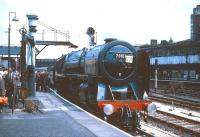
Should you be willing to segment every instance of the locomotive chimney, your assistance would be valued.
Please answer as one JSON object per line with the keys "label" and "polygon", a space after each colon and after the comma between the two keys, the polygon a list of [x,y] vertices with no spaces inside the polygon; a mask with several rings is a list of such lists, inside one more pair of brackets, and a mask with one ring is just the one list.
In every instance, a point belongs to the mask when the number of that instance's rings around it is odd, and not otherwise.
{"label": "locomotive chimney", "polygon": [[103,40],[106,42],[104,43],[109,43],[110,42],[118,40],[115,38],[107,38]]}
{"label": "locomotive chimney", "polygon": [[95,35],[94,37],[95,32],[94,28],[90,27],[86,30],[88,31],[86,33],[89,37],[89,47],[93,47],[96,43],[95,42]]}

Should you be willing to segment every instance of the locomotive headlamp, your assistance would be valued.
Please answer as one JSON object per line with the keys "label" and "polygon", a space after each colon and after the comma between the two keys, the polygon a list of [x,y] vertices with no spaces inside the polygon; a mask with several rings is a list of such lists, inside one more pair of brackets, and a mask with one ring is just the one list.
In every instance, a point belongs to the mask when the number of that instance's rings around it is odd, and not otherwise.
{"label": "locomotive headlamp", "polygon": [[150,103],[147,108],[148,113],[153,114],[155,113],[157,109],[155,104],[154,103]]}
{"label": "locomotive headlamp", "polygon": [[104,113],[107,115],[111,115],[114,111],[114,107],[110,104],[106,104],[103,109]]}

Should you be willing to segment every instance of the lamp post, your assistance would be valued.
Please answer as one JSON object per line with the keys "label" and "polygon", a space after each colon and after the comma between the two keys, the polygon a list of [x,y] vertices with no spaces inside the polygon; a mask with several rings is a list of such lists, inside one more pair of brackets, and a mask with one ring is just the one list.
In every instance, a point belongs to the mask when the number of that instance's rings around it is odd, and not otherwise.
{"label": "lamp post", "polygon": [[[8,70],[10,67],[10,33],[11,29],[10,20],[10,15],[13,14],[15,15],[13,19],[11,20],[16,22],[19,21],[16,16],[16,12],[9,12],[9,21],[8,34]],[[9,71],[8,72],[9,74]]]}

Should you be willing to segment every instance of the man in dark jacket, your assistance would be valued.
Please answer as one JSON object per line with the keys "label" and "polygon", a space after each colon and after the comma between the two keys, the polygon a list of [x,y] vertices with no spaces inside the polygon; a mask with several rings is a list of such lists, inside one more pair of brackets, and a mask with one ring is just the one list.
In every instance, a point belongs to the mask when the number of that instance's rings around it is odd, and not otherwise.
{"label": "man in dark jacket", "polygon": [[9,108],[12,108],[12,97],[14,89],[14,86],[11,80],[11,71],[9,70],[8,69],[9,73],[7,73],[4,79],[5,79],[5,83],[6,93],[7,98],[8,96]]}
{"label": "man in dark jacket", "polygon": [[[5,96],[6,92],[5,87],[5,82],[1,73],[0,74],[0,96]],[[0,104],[0,112],[2,112],[2,106]]]}

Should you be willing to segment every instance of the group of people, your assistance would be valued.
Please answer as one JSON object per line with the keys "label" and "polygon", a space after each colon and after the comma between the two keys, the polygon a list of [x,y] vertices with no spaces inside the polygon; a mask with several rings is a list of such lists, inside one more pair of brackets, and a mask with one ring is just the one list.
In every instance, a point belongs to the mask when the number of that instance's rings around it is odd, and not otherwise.
{"label": "group of people", "polygon": [[36,73],[36,90],[39,91],[47,91],[47,90],[49,86],[50,80],[48,76],[48,73],[44,71],[39,71],[37,72]]}
{"label": "group of people", "polygon": [[[14,92],[15,88],[15,84],[16,82],[20,82],[20,74],[17,70],[13,69],[1,68],[0,71],[0,96],[4,96],[8,97],[9,106],[11,109],[12,105],[12,100],[11,100],[13,92]],[[39,71],[37,72],[36,73],[36,90],[39,91],[47,91],[48,88],[50,84],[50,78],[48,77],[48,73],[44,71]],[[0,112],[2,112],[2,105],[0,105]]]}
{"label": "group of people", "polygon": [[[13,93],[14,89],[14,81],[15,83],[17,79],[18,81],[20,76],[18,71],[14,69],[13,70],[11,69],[2,68],[4,69],[0,70],[0,96],[4,96],[8,97],[9,106],[10,108],[12,107],[11,104],[12,100],[11,102],[11,97]],[[2,112],[2,105],[0,105],[0,112]]]}

